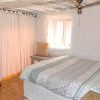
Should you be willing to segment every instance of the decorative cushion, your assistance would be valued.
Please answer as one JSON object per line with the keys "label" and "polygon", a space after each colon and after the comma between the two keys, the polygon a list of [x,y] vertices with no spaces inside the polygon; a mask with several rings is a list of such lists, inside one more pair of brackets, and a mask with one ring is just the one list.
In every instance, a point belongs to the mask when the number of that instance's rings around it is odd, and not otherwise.
{"label": "decorative cushion", "polygon": [[37,41],[36,47],[36,51],[35,55],[38,56],[45,56],[43,57],[48,56],[48,43],[38,42]]}

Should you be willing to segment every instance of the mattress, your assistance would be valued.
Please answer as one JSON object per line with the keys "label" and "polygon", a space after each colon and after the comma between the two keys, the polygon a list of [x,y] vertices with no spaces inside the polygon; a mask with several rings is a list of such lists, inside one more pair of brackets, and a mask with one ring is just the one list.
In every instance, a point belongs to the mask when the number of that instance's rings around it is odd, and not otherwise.
{"label": "mattress", "polygon": [[24,95],[27,99],[24,100],[69,100],[71,99],[67,99],[50,91],[44,88],[39,85],[33,83],[29,81],[24,81]]}
{"label": "mattress", "polygon": [[82,58],[67,55],[67,56],[56,57],[56,58],[50,60],[44,61],[41,62],[30,66],[23,70],[20,77],[21,77],[21,79],[29,81],[42,87],[45,88],[50,91],[65,98],[72,100],[79,100],[89,91],[93,89],[97,89],[100,88],[100,63],[96,61],[93,61],[85,59],[80,59]]}

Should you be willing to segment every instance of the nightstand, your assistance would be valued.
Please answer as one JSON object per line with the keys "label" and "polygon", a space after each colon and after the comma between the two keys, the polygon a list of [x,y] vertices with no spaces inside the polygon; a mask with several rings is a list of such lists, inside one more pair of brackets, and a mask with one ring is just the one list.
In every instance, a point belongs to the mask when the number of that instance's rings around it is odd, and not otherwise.
{"label": "nightstand", "polygon": [[36,56],[30,56],[31,60],[31,64],[34,64],[35,61],[39,61],[37,62],[44,60],[50,59],[54,57],[48,57]]}
{"label": "nightstand", "polygon": [[100,100],[100,94],[96,92],[92,91],[90,91],[80,100]]}

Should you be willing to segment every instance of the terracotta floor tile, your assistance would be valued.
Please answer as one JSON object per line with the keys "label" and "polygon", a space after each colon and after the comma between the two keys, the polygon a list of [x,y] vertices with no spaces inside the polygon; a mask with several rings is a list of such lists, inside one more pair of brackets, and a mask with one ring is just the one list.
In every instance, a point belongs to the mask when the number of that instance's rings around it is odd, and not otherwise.
{"label": "terracotta floor tile", "polygon": [[21,88],[16,88],[18,87],[14,88],[9,91],[8,92],[13,95],[17,97],[20,96],[24,95],[23,94],[23,89]]}
{"label": "terracotta floor tile", "polygon": [[8,85],[6,82],[5,86],[1,86],[1,91],[3,92],[7,92],[16,87],[18,86],[15,84]]}
{"label": "terracotta floor tile", "polygon": [[2,86],[0,88],[0,100],[25,100],[24,96],[22,95],[24,94],[23,91],[23,80],[22,82],[19,78],[19,76],[15,76],[17,77],[13,77],[9,79],[5,80],[4,79],[1,83]]}
{"label": "terracotta floor tile", "polygon": [[18,99],[13,96],[8,94],[9,93],[2,93],[4,92],[0,93],[0,100],[16,100]]}

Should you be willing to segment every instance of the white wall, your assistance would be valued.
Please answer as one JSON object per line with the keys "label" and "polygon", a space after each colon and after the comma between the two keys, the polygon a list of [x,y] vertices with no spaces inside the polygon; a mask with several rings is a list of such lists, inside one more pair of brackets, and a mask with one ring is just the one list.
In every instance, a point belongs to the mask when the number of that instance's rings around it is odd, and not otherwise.
{"label": "white wall", "polygon": [[85,9],[84,9],[83,13],[80,17],[80,27],[78,24],[79,20],[79,16],[76,14],[77,15],[73,15],[73,19],[72,34],[72,45],[71,52],[72,54],[87,58],[91,59],[98,60],[100,61],[100,6],[96,7],[93,7]]}
{"label": "white wall", "polygon": [[[83,14],[80,17],[80,27],[78,23],[79,23],[79,18],[78,14],[73,13],[71,16],[72,16],[72,45],[70,51],[71,54],[79,56],[85,58],[93,59],[94,60],[99,60],[100,62],[100,6],[96,6],[98,7],[94,7],[88,8],[83,10]],[[45,15],[40,15],[39,17],[38,15],[37,24],[37,29],[38,37],[38,41],[42,41],[43,42],[47,41],[47,31],[45,27],[46,23],[45,19]]]}

